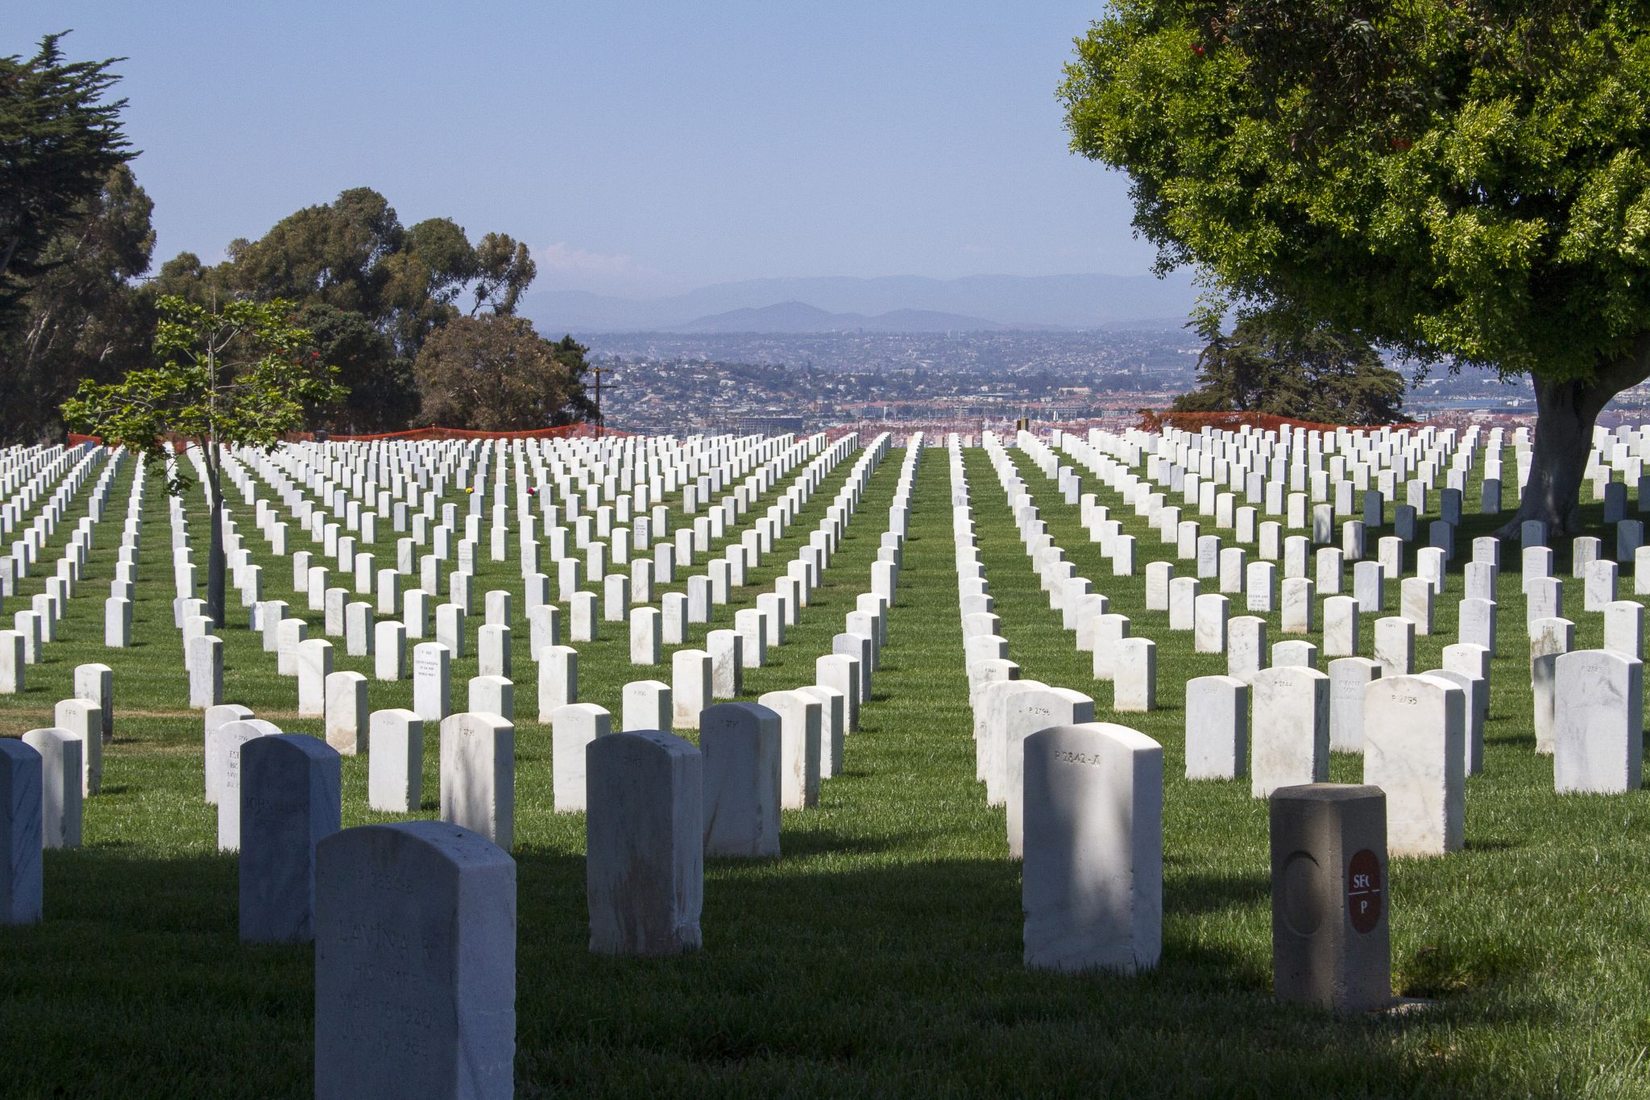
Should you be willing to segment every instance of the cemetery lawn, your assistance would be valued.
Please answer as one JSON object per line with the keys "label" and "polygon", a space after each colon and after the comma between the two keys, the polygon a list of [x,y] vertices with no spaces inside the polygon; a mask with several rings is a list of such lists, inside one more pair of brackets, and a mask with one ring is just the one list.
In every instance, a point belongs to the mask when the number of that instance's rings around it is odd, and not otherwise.
{"label": "cemetery lawn", "polygon": [[[984,453],[966,454],[979,546],[1011,655],[1027,677],[1094,694],[1097,720],[1122,720],[1165,746],[1163,958],[1157,970],[1133,977],[1031,973],[1022,966],[1019,868],[1007,858],[1003,809],[987,808],[975,771],[958,614],[947,457],[929,449],[920,464],[896,610],[861,730],[846,739],[846,773],[823,784],[819,809],[785,813],[779,862],[707,861],[702,952],[665,961],[593,957],[586,949],[582,816],[552,813],[548,729],[538,723],[518,564],[479,559],[466,654],[453,662],[455,709],[472,674],[482,592],[505,587],[516,593],[517,1095],[911,1096],[1650,1096],[1650,802],[1644,792],[1618,797],[1554,796],[1551,760],[1534,754],[1516,549],[1505,555],[1484,774],[1467,780],[1467,850],[1440,860],[1391,863],[1394,990],[1436,1002],[1428,1011],[1343,1020],[1272,1000],[1266,807],[1242,781],[1190,783],[1183,778],[1183,681],[1226,669],[1144,606],[1144,561],[1173,553],[1104,487],[1091,486],[1137,539],[1137,576],[1114,579],[1049,479],[1015,453],[1055,541],[1158,649],[1158,711],[1119,717],[1039,587]],[[13,736],[49,722],[79,663],[99,660],[115,668],[116,737],[104,754],[104,791],[86,801],[84,848],[45,853],[45,922],[0,931],[0,1093],[18,1096],[293,1097],[311,1094],[312,948],[238,943],[235,858],[215,852],[215,812],[202,801],[202,720],[188,708],[181,646],[172,622],[166,505],[158,483],[149,486],[132,649],[104,649],[102,612],[131,475],[128,463],[68,616],[20,695],[0,697],[0,732]],[[884,458],[817,594],[765,668],[746,671],[744,698],[813,681],[813,665],[868,582],[902,454]],[[319,721],[293,717],[296,693],[235,608],[226,630],[226,696],[292,732],[320,733]],[[615,711],[624,681],[670,674],[630,666],[624,626],[604,622],[599,642],[579,644],[581,698]],[[804,544],[856,456],[839,466],[713,626],[728,626]],[[266,597],[291,599],[289,562],[272,557],[238,496],[230,503],[263,571]],[[1460,553],[1430,636],[1417,638],[1417,668],[1435,668],[1456,624]],[[366,811],[366,757],[344,760],[344,826],[396,819]],[[371,682],[372,709],[410,705],[410,683]],[[423,816],[435,817],[437,736],[427,732]],[[1600,617],[1575,611],[1578,648],[1601,644]],[[54,562],[85,503],[84,489],[42,561]],[[1360,759],[1336,754],[1332,779],[1360,782]],[[204,507],[190,496],[197,560],[205,561]],[[1580,609],[1581,591],[1561,553],[1567,608]],[[335,668],[372,672],[370,658],[347,658],[338,639]],[[1460,545],[1493,526],[1469,508]],[[374,551],[393,565],[394,536],[386,523]],[[1370,652],[1374,615],[1362,616],[1362,653]],[[43,590],[38,567],[19,592]]]}

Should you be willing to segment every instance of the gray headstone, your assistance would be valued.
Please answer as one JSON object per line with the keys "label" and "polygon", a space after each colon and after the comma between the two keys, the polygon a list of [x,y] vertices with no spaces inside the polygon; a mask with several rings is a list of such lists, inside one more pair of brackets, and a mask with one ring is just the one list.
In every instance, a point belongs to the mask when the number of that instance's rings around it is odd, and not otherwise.
{"label": "gray headstone", "polygon": [[705,708],[700,716],[700,750],[703,755],[705,854],[756,859],[780,856],[781,726],[779,716],[759,703],[725,703]]}
{"label": "gray headstone", "polygon": [[42,806],[43,798],[42,758],[35,749],[17,739],[0,738],[0,856],[5,862],[0,868],[0,924],[16,925],[38,923],[43,915]]}
{"label": "gray headstone", "polygon": [[483,837],[443,822],[418,821],[349,829],[326,838],[317,845],[315,871],[315,1095],[318,1100],[359,1100],[420,1096],[507,1100],[512,1096],[515,1044],[516,890],[514,861]]}
{"label": "gray headstone", "polygon": [[703,889],[703,772],[701,752],[688,742],[661,730],[600,736],[587,745],[588,804],[586,870],[591,952],[612,955],[671,955],[700,948]]}
{"label": "gray headstone", "polygon": [[256,738],[244,744],[241,755],[241,828],[239,866],[239,935],[245,942],[300,943],[313,940],[315,844],[341,829],[341,766],[339,753],[318,739],[304,735],[281,735]]}

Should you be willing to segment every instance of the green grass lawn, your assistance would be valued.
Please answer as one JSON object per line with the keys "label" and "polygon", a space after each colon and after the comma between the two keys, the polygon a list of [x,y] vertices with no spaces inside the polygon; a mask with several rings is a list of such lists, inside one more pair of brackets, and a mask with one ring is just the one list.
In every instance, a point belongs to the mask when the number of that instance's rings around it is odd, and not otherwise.
{"label": "green grass lawn", "polygon": [[[1624,1096],[1650,1094],[1650,846],[1647,796],[1554,796],[1550,760],[1534,755],[1516,551],[1506,555],[1484,774],[1467,781],[1467,850],[1444,859],[1391,864],[1394,989],[1439,1002],[1424,1014],[1346,1020],[1272,1000],[1265,804],[1249,798],[1247,782],[1185,782],[1181,706],[1184,680],[1226,668],[1143,607],[1143,562],[1173,554],[1113,493],[1084,479],[1137,539],[1137,576],[1114,579],[1049,479],[1015,453],[1055,541],[1158,649],[1158,712],[1118,717],[1039,587],[983,451],[966,453],[981,554],[1012,656],[1029,677],[1094,694],[1098,720],[1123,720],[1165,746],[1164,941],[1161,967],[1138,977],[1030,973],[1021,966],[1019,868],[1007,858],[1003,815],[976,784],[958,616],[947,456],[931,449],[921,457],[897,606],[861,731],[848,737],[845,774],[824,784],[818,809],[785,813],[779,862],[707,862],[702,952],[670,960],[599,959],[586,951],[582,816],[551,813],[548,729],[538,724],[519,567],[478,558],[467,656],[453,662],[454,704],[462,707],[485,590],[515,592],[518,1095]],[[102,661],[116,669],[117,738],[105,753],[104,792],[87,801],[83,849],[45,853],[45,922],[0,931],[0,1092],[20,1096],[304,1096],[311,1091],[312,949],[238,943],[235,859],[215,852],[215,812],[202,801],[202,722],[188,707],[180,639],[171,625],[171,567],[164,495],[148,493],[132,649],[104,649],[102,614],[132,471],[127,464],[68,617],[23,694],[0,698],[0,730],[12,736],[47,722],[79,662]],[[804,619],[763,669],[746,671],[744,698],[806,682],[868,580],[903,451],[885,457]],[[294,718],[296,688],[239,618],[226,630],[226,695],[293,732],[319,733],[319,721]],[[629,665],[627,628],[604,622],[599,642],[579,644],[581,698],[617,710],[622,683],[669,673]],[[858,455],[849,455],[817,491],[784,539],[710,626],[727,627],[807,540]],[[235,504],[242,535],[264,569],[266,598],[291,598],[289,562],[270,556],[248,508]],[[1417,640],[1417,668],[1436,667],[1463,590],[1457,562],[1431,635]],[[393,819],[365,810],[366,758],[344,760],[344,825]],[[9,610],[41,587],[85,502],[85,490]],[[1600,644],[1601,617],[1580,612],[1580,581],[1565,581],[1580,646]],[[437,737],[427,731],[423,817],[435,817]],[[410,685],[371,682],[372,709],[410,705]],[[1493,525],[1469,506],[1459,558]],[[204,508],[190,497],[197,561],[205,562]],[[1359,782],[1359,758],[1336,755],[1332,778]],[[337,639],[335,668],[371,672],[370,658],[347,658]],[[393,563],[395,533],[383,523],[374,552]],[[800,467],[752,509],[759,516]],[[1374,616],[1363,616],[1363,652],[1369,652]],[[289,521],[292,549],[310,545]]]}

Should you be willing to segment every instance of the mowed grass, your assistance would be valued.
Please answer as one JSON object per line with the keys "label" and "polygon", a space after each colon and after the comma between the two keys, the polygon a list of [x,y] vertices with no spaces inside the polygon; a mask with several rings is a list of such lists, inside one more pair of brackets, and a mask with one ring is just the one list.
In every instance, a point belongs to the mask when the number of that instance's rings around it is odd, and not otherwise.
{"label": "mowed grass", "polygon": [[[1028,677],[1094,694],[1098,718],[1139,727],[1165,745],[1165,922],[1162,966],[1141,976],[1031,974],[1021,965],[1019,873],[1007,855],[1002,810],[987,808],[975,771],[958,621],[947,457],[930,449],[920,462],[898,603],[862,730],[847,739],[847,773],[824,784],[819,809],[785,815],[780,861],[707,863],[703,952],[671,960],[598,959],[586,951],[582,816],[551,813],[548,730],[538,724],[517,563],[478,561],[475,610],[490,587],[516,592],[518,945],[516,1078],[518,1095],[1620,1096],[1649,1093],[1650,969],[1645,795],[1559,798],[1552,793],[1551,762],[1534,754],[1515,547],[1505,564],[1485,774],[1468,781],[1467,851],[1436,861],[1392,862],[1394,988],[1438,1003],[1420,1015],[1342,1019],[1272,1001],[1265,807],[1240,782],[1185,782],[1181,703],[1184,679],[1225,669],[1143,607],[1143,578],[1113,578],[1048,479],[1017,455],[1057,544],[1159,647],[1159,712],[1119,717],[1039,589],[983,452],[966,456],[981,552],[1011,652]],[[201,719],[189,710],[178,635],[171,625],[170,537],[162,494],[150,486],[132,650],[102,647],[102,609],[131,474],[127,467],[61,635],[21,696],[0,697],[0,730],[13,735],[44,723],[82,661],[114,666],[120,711],[101,794],[87,802],[85,848],[45,854],[46,921],[0,931],[0,1090],[15,1096],[303,1096],[311,1091],[312,949],[238,943],[235,859],[214,852],[214,813],[201,799]],[[767,668],[747,672],[744,697],[805,683],[867,581],[903,452],[894,449],[878,469],[822,586]],[[294,732],[318,732],[318,722],[291,717],[297,691],[238,618],[226,636],[227,695]],[[605,622],[600,641],[580,645],[581,697],[617,710],[620,684],[669,672],[628,665],[628,630]],[[728,626],[805,541],[857,456],[847,458],[714,626]],[[236,495],[242,534],[264,568],[265,595],[290,601],[290,562],[273,559]],[[1418,667],[1435,667],[1462,591],[1457,565],[1431,636],[1418,640]],[[365,810],[365,758],[344,761],[344,824],[388,819]],[[1173,554],[1105,489],[1088,484],[1137,537],[1141,560]],[[1598,616],[1581,614],[1579,582],[1565,582],[1580,645],[1598,644]],[[435,816],[436,734],[427,733],[423,816]],[[409,685],[372,682],[372,708],[408,705]],[[454,663],[454,704],[462,706],[479,613],[470,617],[468,654]],[[39,590],[73,523],[67,522],[23,594]],[[1360,760],[1336,755],[1333,778],[1358,782]],[[197,559],[204,562],[203,508],[191,497]],[[1460,557],[1489,521],[1469,515]],[[371,671],[367,660],[345,657],[338,639],[336,667]],[[393,532],[372,549],[393,564]]]}

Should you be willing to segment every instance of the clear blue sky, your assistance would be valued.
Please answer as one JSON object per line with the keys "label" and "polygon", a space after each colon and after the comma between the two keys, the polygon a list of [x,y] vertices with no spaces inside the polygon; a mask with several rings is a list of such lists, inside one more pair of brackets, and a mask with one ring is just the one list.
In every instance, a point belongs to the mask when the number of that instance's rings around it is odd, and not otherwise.
{"label": "clear blue sky", "polygon": [[143,151],[133,168],[156,204],[157,262],[186,249],[214,261],[233,237],[258,237],[282,216],[361,184],[382,191],[406,223],[450,215],[473,236],[496,229],[528,242],[540,264],[539,286],[646,295],[739,278],[796,275],[1139,273],[1150,267],[1151,248],[1132,238],[1125,180],[1069,153],[1055,90],[1072,42],[1102,10],[1102,0],[766,2],[398,3],[363,0],[312,2],[6,0],[0,53],[30,54],[41,33],[73,27],[64,49],[73,60],[119,56],[128,133]]}

